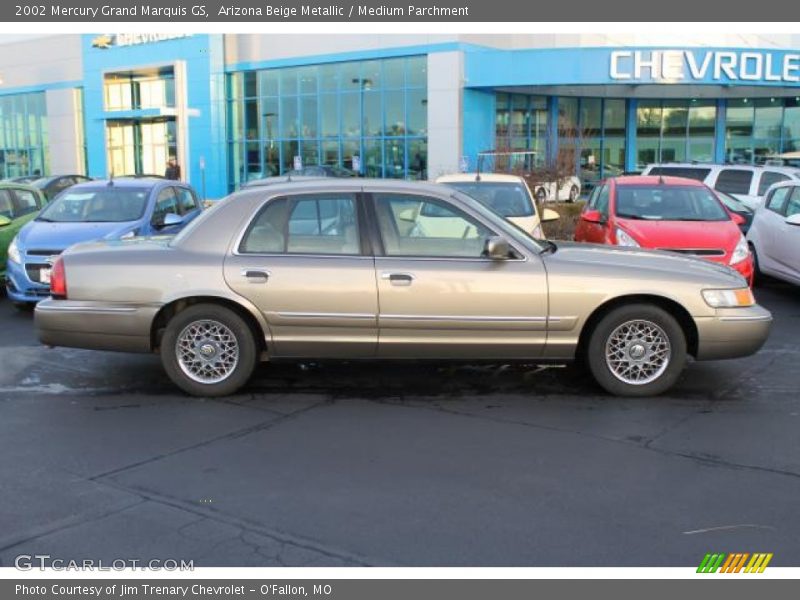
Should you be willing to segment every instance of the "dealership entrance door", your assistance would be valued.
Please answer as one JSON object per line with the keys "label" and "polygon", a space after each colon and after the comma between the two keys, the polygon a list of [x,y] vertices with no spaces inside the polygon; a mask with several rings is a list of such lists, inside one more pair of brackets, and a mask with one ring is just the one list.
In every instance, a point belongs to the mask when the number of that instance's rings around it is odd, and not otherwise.
{"label": "dealership entrance door", "polygon": [[175,117],[156,117],[152,118],[128,119],[113,119],[107,121],[106,130],[109,171],[115,176],[132,175],[164,175],[167,161],[170,156],[177,156],[177,125]]}

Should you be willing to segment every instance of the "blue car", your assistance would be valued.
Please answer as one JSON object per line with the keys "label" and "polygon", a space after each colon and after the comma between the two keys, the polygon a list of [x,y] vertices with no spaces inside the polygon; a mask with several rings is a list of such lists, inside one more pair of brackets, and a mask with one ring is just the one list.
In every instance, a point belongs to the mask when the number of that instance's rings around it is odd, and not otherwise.
{"label": "blue car", "polygon": [[61,193],[43,209],[35,219],[24,225],[9,246],[6,274],[7,296],[19,307],[29,305],[49,296],[50,269],[54,257],[73,244],[101,239],[125,239],[137,236],[168,235],[175,234],[200,213],[202,206],[191,186],[175,181],[161,179],[133,178],[88,182],[72,186]]}

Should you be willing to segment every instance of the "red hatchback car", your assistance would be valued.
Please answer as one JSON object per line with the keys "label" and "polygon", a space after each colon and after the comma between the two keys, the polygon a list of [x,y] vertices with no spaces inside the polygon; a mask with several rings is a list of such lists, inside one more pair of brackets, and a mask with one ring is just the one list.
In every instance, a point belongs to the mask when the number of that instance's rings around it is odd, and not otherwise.
{"label": "red hatchback car", "polygon": [[737,270],[751,285],[754,271],[753,260],[746,241],[739,228],[743,218],[728,211],[711,190],[702,183],[695,180],[674,177],[633,176],[609,179],[595,188],[581,214],[575,232],[575,241],[666,250],[727,265]]}

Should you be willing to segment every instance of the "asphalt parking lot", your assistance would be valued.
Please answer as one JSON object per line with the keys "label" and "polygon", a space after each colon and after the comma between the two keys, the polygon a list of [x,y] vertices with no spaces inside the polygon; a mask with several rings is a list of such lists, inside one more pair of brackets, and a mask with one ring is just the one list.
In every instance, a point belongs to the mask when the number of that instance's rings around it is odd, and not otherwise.
{"label": "asphalt parking lot", "polygon": [[0,564],[9,566],[19,554],[48,554],[61,559],[192,559],[196,566],[478,565],[495,566],[695,566],[706,552],[774,552],[773,565],[800,566],[800,375],[800,288],[770,282],[755,294],[777,319],[770,339],[759,355],[735,361],[691,364],[677,387],[666,397],[630,400],[607,397],[576,369],[510,366],[330,365],[264,365],[244,394],[222,400],[199,400],[179,394],[162,372],[158,357],[43,348],[36,343],[30,313],[18,313],[4,297],[0,304]]}

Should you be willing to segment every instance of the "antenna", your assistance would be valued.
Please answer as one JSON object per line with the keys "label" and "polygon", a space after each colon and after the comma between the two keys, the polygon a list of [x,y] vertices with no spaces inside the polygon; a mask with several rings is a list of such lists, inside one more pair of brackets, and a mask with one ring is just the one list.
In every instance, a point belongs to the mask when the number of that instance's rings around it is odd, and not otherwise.
{"label": "antenna", "polygon": [[479,153],[478,155],[475,181],[480,183],[481,179],[481,167],[482,163],[483,153]]}

